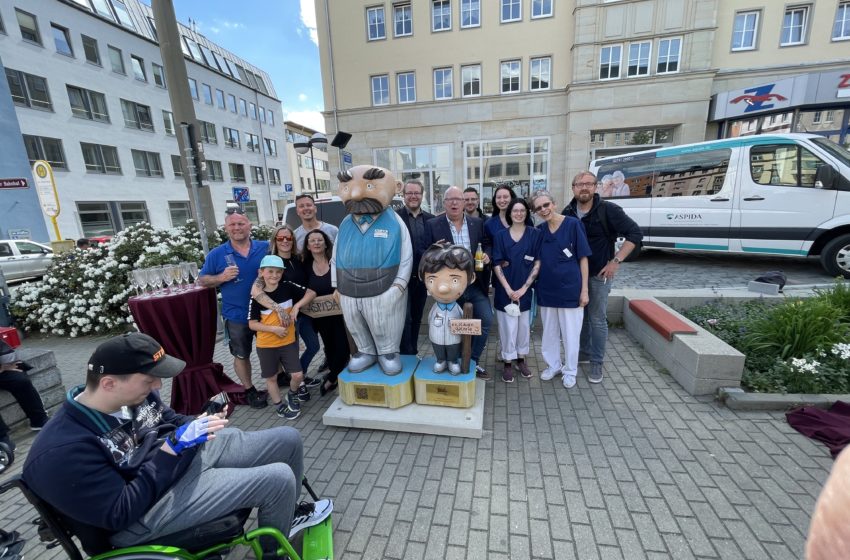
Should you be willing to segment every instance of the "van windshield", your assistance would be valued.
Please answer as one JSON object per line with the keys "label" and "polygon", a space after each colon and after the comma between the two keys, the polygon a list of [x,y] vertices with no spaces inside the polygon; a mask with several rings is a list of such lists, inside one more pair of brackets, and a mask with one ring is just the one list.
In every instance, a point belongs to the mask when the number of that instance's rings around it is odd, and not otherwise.
{"label": "van windshield", "polygon": [[823,137],[816,138],[811,138],[812,142],[834,157],[842,162],[846,166],[850,167],[850,151],[827,138]]}

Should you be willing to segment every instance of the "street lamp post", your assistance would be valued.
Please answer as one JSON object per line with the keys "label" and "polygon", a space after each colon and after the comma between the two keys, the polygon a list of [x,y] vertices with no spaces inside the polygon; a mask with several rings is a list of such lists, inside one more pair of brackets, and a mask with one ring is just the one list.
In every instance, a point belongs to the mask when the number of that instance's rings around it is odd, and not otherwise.
{"label": "street lamp post", "polygon": [[303,155],[307,154],[309,152],[310,156],[312,172],[314,182],[313,182],[316,199],[318,199],[318,186],[315,167],[315,160],[313,156],[313,146],[316,144],[327,144],[327,138],[322,134],[316,131],[307,142],[294,143],[294,148],[297,153]]}

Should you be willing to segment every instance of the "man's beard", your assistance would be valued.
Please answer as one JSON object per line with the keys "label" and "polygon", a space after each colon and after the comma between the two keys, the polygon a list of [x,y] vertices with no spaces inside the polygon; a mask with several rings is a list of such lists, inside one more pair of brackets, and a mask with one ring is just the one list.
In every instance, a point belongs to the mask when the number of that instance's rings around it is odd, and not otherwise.
{"label": "man's beard", "polygon": [[382,212],[384,209],[384,205],[376,199],[370,198],[363,198],[365,199],[357,200],[350,199],[344,204],[348,213],[357,215],[368,214],[376,214]]}

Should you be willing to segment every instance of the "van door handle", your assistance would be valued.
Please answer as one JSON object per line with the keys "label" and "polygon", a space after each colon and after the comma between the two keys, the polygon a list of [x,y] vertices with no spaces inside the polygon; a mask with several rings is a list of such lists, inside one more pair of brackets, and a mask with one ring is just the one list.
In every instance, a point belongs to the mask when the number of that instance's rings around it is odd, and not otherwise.
{"label": "van door handle", "polygon": [[720,197],[721,198],[713,198],[709,200],[712,202],[725,202],[729,201],[729,199]]}
{"label": "van door handle", "polygon": [[764,200],[764,197],[759,196],[755,196],[753,197],[749,197],[742,199],[745,201],[760,201]]}

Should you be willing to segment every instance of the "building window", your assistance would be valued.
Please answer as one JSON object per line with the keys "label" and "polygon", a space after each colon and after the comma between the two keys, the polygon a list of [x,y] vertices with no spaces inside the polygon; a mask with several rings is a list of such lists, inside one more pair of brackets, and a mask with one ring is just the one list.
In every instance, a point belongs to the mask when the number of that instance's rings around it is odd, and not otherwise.
{"label": "building window", "polygon": [[224,180],[223,177],[221,162],[213,160],[206,160],[206,166],[207,176],[210,181],[220,182]]}
{"label": "building window", "polygon": [[240,164],[229,163],[229,171],[232,182],[238,182],[245,183],[246,181],[244,165]]}
{"label": "building window", "polygon": [[108,52],[112,70],[113,72],[121,74],[126,74],[125,67],[121,50],[108,44]]}
{"label": "building window", "polygon": [[205,104],[212,105],[213,103],[212,91],[211,87],[207,84],[202,83],[202,87],[204,102]]}
{"label": "building window", "polygon": [[239,108],[241,115],[247,117],[248,115],[247,107],[247,103],[245,99],[240,98],[239,101]]}
{"label": "building window", "polygon": [[15,10],[21,33],[23,39],[37,44],[42,46],[42,42],[38,28],[36,17],[30,13],[22,11],[16,8]]}
{"label": "building window", "polygon": [[820,111],[815,111],[813,115],[812,122],[814,124],[821,124],[822,120],[822,112]]}
{"label": "building window", "polygon": [[657,73],[660,74],[679,72],[679,62],[681,51],[681,38],[673,38],[671,39],[663,39],[659,41],[659,48],[657,66]]}
{"label": "building window", "polygon": [[6,34],[6,31],[5,26],[3,22],[2,15],[0,15],[0,33],[5,34]]}
{"label": "building window", "polygon": [[551,57],[543,57],[539,58],[532,58],[530,61],[530,91],[542,90],[546,90],[550,89],[551,79]]}
{"label": "building window", "polygon": [[276,140],[268,138],[264,138],[264,151],[265,155],[272,157],[276,157],[278,154],[277,149]]}
{"label": "building window", "polygon": [[841,2],[837,8],[832,35],[832,40],[850,40],[850,2]]}
{"label": "building window", "polygon": [[136,80],[147,82],[146,73],[144,67],[144,60],[136,55],[131,55],[131,64],[133,69],[133,73]]}
{"label": "building window", "polygon": [[787,8],[785,11],[781,33],[780,46],[786,46],[799,45],[805,43],[807,30],[809,6],[797,6],[799,7]]}
{"label": "building window", "polygon": [[465,175],[465,187],[475,187],[479,192],[483,210],[487,213],[492,211],[491,202],[494,190],[501,185],[510,184],[518,197],[526,197],[537,190],[549,188],[548,175],[550,165],[549,139],[542,137],[520,138],[489,141],[464,141]]}
{"label": "building window", "polygon": [[394,33],[395,37],[399,37],[412,35],[412,15],[411,6],[408,2],[408,4],[393,5],[394,27]]}
{"label": "building window", "polygon": [[371,88],[372,102],[373,106],[385,105],[389,104],[389,96],[388,75],[371,76]]}
{"label": "building window", "polygon": [[366,10],[367,18],[367,36],[369,41],[383,39],[386,37],[385,28],[385,15],[383,7],[373,7]]}
{"label": "building window", "polygon": [[154,152],[150,152],[138,150],[131,150],[137,177],[163,177],[163,173],[159,154]]}
{"label": "building window", "polygon": [[453,97],[452,82],[452,68],[442,68],[434,70],[434,98],[438,100],[445,99],[450,99]]}
{"label": "building window", "polygon": [[259,136],[246,132],[245,134],[246,142],[246,147],[249,151],[256,152],[260,152],[260,145]]}
{"label": "building window", "polygon": [[127,9],[123,0],[110,0],[118,20],[122,25],[135,31],[136,29],[132,19]]}
{"label": "building window", "polygon": [[85,58],[88,62],[100,66],[101,62],[97,41],[93,38],[83,35],[81,35]]}
{"label": "building window", "polygon": [[273,185],[281,185],[280,172],[278,169],[272,168],[268,168],[269,176],[269,183]]}
{"label": "building window", "polygon": [[34,164],[38,160],[43,160],[48,162],[54,168],[68,170],[61,139],[41,137],[37,136],[23,135],[23,138],[27,153],[30,165]]}
{"label": "building window", "polygon": [[731,49],[735,51],[755,49],[756,45],[760,12],[756,11],[750,11],[737,13],[735,17],[732,38],[732,44]]}
{"label": "building window", "polygon": [[633,43],[629,45],[629,58],[628,63],[627,76],[631,77],[636,76],[644,76],[649,74],[649,64],[651,52],[651,42],[641,42],[639,43]]}
{"label": "building window", "polygon": [[241,149],[241,145],[238,130],[233,129],[228,127],[223,127],[224,145],[227,147],[238,149]]}
{"label": "building window", "polygon": [[501,0],[501,23],[520,21],[521,19],[521,0]]}
{"label": "building window", "polygon": [[122,110],[126,127],[154,132],[154,127],[149,106],[126,100],[121,99]]}
{"label": "building window", "polygon": [[77,211],[84,236],[89,237],[96,237],[106,235],[110,236],[116,234],[116,229],[113,222],[113,216],[108,203],[89,203],[77,202]]}
{"label": "building window", "polygon": [[461,67],[462,79],[462,97],[476,97],[481,95],[481,65],[469,65]]}
{"label": "building window", "polygon": [[69,34],[68,29],[51,23],[51,28],[57,53],[72,57],[74,56]]}
{"label": "building window", "polygon": [[401,103],[411,103],[416,101],[415,80],[415,76],[414,72],[409,72],[405,73],[401,73],[397,75],[398,102]]}
{"label": "building window", "polygon": [[227,97],[227,104],[228,108],[232,113],[237,114],[237,109],[236,98],[233,94],[228,94]]}
{"label": "building window", "polygon": [[226,109],[225,100],[225,95],[223,91],[219,89],[216,89],[216,103],[218,108],[224,110]]}
{"label": "building window", "polygon": [[152,73],[154,80],[155,84],[160,87],[165,88],[166,86],[164,71],[164,67],[156,63],[152,63]]}
{"label": "building window", "polygon": [[110,120],[104,94],[97,92],[88,90],[74,86],[66,85],[73,116],[90,120],[95,120],[103,122],[110,122]]}
{"label": "building window", "polygon": [[553,15],[553,0],[532,0],[532,11],[531,15],[532,19],[550,17]]}
{"label": "building window", "polygon": [[274,112],[271,109],[267,110],[268,118],[268,124],[273,127],[275,124],[274,116]]}
{"label": "building window", "polygon": [[90,172],[108,174],[121,174],[121,169],[116,147],[96,144],[80,143],[87,171]]}
{"label": "building window", "polygon": [[480,0],[461,0],[461,28],[465,28],[480,27]]}
{"label": "building window", "polygon": [[248,106],[249,110],[249,115],[252,120],[257,120],[257,108],[256,106],[253,102],[249,102]]}
{"label": "building window", "polygon": [[6,68],[6,74],[8,83],[11,93],[12,100],[16,105],[47,110],[52,110],[52,104],[45,78]]}
{"label": "building window", "polygon": [[175,128],[173,115],[170,111],[162,110],[163,120],[165,133],[170,136],[175,136]]}
{"label": "building window", "polygon": [[521,63],[518,59],[511,61],[506,61],[501,63],[501,93],[514,93],[520,91]]}
{"label": "building window", "polygon": [[255,166],[251,166],[252,174],[252,180],[254,184],[265,184],[264,171],[262,167]]}
{"label": "building window", "polygon": [[169,201],[168,204],[172,227],[176,227],[186,225],[192,218],[190,205],[188,201]]}
{"label": "building window", "polygon": [[204,143],[211,144],[217,144],[217,135],[215,125],[212,123],[201,120],[198,120],[198,124],[199,126],[201,139]]}
{"label": "building window", "polygon": [[197,83],[196,79],[188,78],[188,83],[190,91],[191,97],[196,100],[199,100],[199,95],[198,90]]}
{"label": "building window", "polygon": [[259,108],[259,119],[261,123],[266,123],[266,111],[261,105]]}
{"label": "building window", "polygon": [[620,70],[622,46],[619,45],[602,47],[600,61],[600,80],[620,78]]}
{"label": "building window", "polygon": [[825,124],[830,124],[834,122],[834,111],[832,110],[827,110],[826,113],[824,121]]}
{"label": "building window", "polygon": [[451,29],[451,4],[450,0],[432,0],[431,6],[432,10],[432,31],[436,32],[441,31],[446,31]]}

